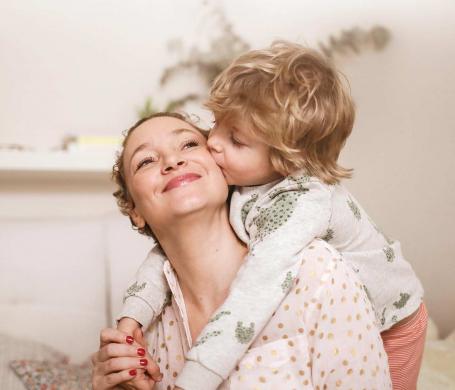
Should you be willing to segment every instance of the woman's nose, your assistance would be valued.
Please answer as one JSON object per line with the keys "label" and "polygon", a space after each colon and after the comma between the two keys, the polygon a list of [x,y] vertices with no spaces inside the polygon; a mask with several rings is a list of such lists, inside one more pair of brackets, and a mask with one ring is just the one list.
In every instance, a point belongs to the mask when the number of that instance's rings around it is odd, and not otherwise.
{"label": "woman's nose", "polygon": [[165,174],[174,170],[181,167],[185,166],[187,163],[186,159],[180,156],[171,156],[167,158],[166,158],[163,164],[162,171]]}

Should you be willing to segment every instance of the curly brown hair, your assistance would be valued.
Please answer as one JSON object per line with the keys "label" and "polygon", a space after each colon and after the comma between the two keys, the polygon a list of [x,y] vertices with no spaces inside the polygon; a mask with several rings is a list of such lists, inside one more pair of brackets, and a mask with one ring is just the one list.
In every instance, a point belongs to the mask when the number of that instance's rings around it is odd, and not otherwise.
{"label": "curly brown hair", "polygon": [[125,178],[124,169],[124,160],[123,162],[125,148],[131,135],[135,129],[148,120],[159,117],[172,117],[184,121],[199,131],[205,136],[207,136],[207,131],[197,126],[190,116],[184,113],[172,112],[158,112],[143,118],[138,121],[130,128],[123,132],[124,138],[122,142],[121,150],[117,154],[115,162],[112,169],[112,179],[117,186],[117,190],[112,194],[116,198],[116,202],[122,214],[129,217],[133,228],[140,233],[153,238],[157,242],[156,237],[147,223],[141,228],[136,226],[130,215],[130,211],[134,208],[134,203],[129,193]]}

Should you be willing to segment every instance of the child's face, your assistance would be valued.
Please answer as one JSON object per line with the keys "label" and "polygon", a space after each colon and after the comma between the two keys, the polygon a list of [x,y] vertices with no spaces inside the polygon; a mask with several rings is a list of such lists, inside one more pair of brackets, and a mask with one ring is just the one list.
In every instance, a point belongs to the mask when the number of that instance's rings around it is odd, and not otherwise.
{"label": "child's face", "polygon": [[243,120],[227,121],[225,120],[220,123],[216,123],[213,129],[211,130],[207,144],[212,155],[218,165],[221,169],[229,185],[248,186],[265,184],[278,179],[282,177],[273,167],[270,161],[270,152],[269,147],[256,136],[251,130],[251,126],[247,121]]}

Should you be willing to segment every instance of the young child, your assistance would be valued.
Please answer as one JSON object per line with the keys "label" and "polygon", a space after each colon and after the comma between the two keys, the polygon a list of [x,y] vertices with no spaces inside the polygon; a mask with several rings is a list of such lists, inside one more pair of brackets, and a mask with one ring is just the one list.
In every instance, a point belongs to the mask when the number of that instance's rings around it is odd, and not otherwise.
{"label": "young child", "polygon": [[[314,238],[322,238],[337,249],[358,274],[373,305],[388,356],[394,389],[415,389],[423,348],[427,316],[422,300],[423,289],[410,265],[403,257],[399,242],[391,240],[380,231],[350,193],[340,183],[341,179],[350,177],[350,171],[340,166],[337,161],[340,152],[352,129],[354,118],[354,107],[348,90],[337,72],[327,60],[315,51],[288,42],[278,42],[264,50],[251,51],[236,59],[214,82],[207,105],[215,115],[215,125],[209,136],[208,145],[215,160],[222,170],[228,183],[237,186],[231,198],[230,221],[238,237],[248,245],[249,253],[231,288],[229,296],[203,330],[186,357],[187,361],[175,384],[185,390],[215,389],[229,374],[246,351],[257,333],[264,327],[291,287],[302,260],[299,254]],[[137,280],[127,291],[119,329],[131,334],[139,324],[146,328],[160,312],[165,303],[166,289],[162,273],[162,254],[155,248],[138,271]],[[354,321],[362,313],[354,313],[346,322]],[[333,305],[343,304],[342,296]]]}

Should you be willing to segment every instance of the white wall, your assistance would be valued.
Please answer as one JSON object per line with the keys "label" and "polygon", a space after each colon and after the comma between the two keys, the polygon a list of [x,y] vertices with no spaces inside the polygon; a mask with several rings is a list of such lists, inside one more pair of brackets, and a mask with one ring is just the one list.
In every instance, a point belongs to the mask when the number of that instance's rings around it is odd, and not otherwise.
{"label": "white wall", "polygon": [[[342,157],[344,164],[355,168],[355,177],[348,185],[376,221],[391,235],[402,241],[405,253],[423,281],[431,314],[445,332],[455,327],[455,285],[453,281],[455,257],[455,242],[452,238],[455,215],[454,189],[455,111],[452,107],[455,99],[455,3],[451,1],[328,1],[289,0],[273,1],[232,0],[224,2],[225,12],[239,34],[254,47],[261,47],[278,37],[315,45],[317,41],[355,26],[366,28],[379,24],[390,29],[393,36],[390,45],[382,53],[368,51],[359,56],[350,55],[337,60],[350,80],[358,111],[356,126]],[[117,134],[136,119],[136,109],[149,94],[159,103],[164,104],[168,92],[157,87],[161,69],[176,59],[166,51],[167,40],[182,38],[188,47],[198,41],[205,45],[216,28],[199,1],[85,0],[75,2],[56,0],[2,0],[0,7],[0,143],[15,142],[41,148],[56,146],[65,134]],[[2,183],[0,195],[0,216],[79,215],[98,215],[115,209],[108,184],[74,183],[65,187],[58,182],[43,184],[40,180],[33,183]]]}

